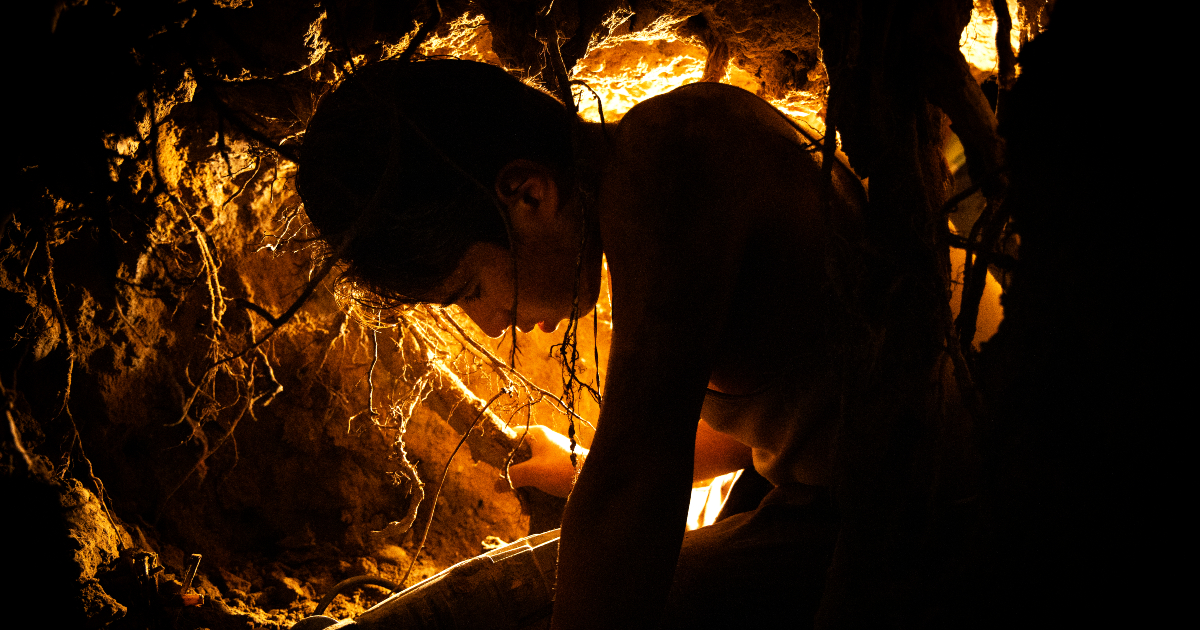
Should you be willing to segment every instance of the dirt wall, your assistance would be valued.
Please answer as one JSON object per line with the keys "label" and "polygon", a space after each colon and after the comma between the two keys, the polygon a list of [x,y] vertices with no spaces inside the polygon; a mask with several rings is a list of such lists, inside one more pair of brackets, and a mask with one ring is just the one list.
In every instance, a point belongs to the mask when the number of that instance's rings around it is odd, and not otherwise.
{"label": "dirt wall", "polygon": [[[20,610],[26,618],[73,627],[285,627],[313,610],[317,598],[341,578],[368,573],[401,580],[429,520],[433,490],[460,435],[483,419],[452,463],[423,554],[408,584],[477,552],[488,535],[511,541],[529,531],[528,502],[497,483],[527,420],[565,429],[561,373],[549,350],[558,339],[539,332],[518,336],[524,380],[502,366],[508,349],[480,339],[461,315],[430,309],[387,315],[356,310],[335,296],[295,194],[294,167],[305,126],[322,95],[364,63],[400,54],[430,10],[421,2],[244,0],[157,2],[148,0],[72,1],[25,5],[16,18],[13,114],[7,170],[12,182],[1,227],[0,304],[5,335],[0,370],[7,424],[0,464],[14,566],[31,567],[14,596],[57,604]],[[871,172],[874,215],[892,221],[879,240],[890,247],[919,227],[915,250],[946,249],[938,206],[946,195],[934,138],[949,127],[931,98],[959,125],[977,113],[997,152],[994,108],[975,85],[1004,68],[926,66],[932,47],[919,37],[875,38],[899,19],[951,51],[954,29],[928,18],[933,8],[965,24],[972,3],[929,3],[895,14],[848,12],[838,3],[784,2],[608,1],[555,2],[551,15],[567,64],[596,72],[620,58],[631,77],[647,58],[694,56],[686,71],[704,80],[734,80],[825,128],[827,89],[842,90],[841,129],[854,165]],[[555,88],[532,3],[443,2],[444,21],[423,52],[487,60]],[[1004,401],[1006,376],[1045,353],[1010,328],[1010,361],[990,376]],[[581,378],[591,381],[604,363],[586,357],[611,334],[603,304],[595,341],[588,324],[580,326]],[[1047,2],[1018,2],[1022,44],[1046,25]],[[205,606],[185,606],[179,596],[196,553],[204,555],[192,586],[209,597]],[[607,51],[605,40],[669,35],[674,43]],[[360,593],[334,603],[334,616],[353,614],[379,594]],[[967,160],[987,175],[996,158],[966,140]],[[1043,426],[1017,420],[1009,442],[1036,441]],[[1007,470],[1018,490],[1036,486],[1015,454]],[[949,292],[932,263],[921,279],[930,296]],[[955,337],[935,321],[925,328],[940,353]],[[1050,329],[1070,317],[1056,311],[1025,326]],[[933,322],[939,297],[910,309]],[[955,112],[952,83],[974,99]],[[1006,495],[999,504],[1038,512],[1029,502]],[[578,413],[594,419],[599,409],[584,396]],[[1035,539],[1038,530],[1022,521],[1013,526]],[[581,422],[581,442],[589,443],[592,428]],[[482,408],[503,386],[511,393]],[[1037,120],[1038,96],[1024,115]],[[974,2],[977,17],[992,3]]]}

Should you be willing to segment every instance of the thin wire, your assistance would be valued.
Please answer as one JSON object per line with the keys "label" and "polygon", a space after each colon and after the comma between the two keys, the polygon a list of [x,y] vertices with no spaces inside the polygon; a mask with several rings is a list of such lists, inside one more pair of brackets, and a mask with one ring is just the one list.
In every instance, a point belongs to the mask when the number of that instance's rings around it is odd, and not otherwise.
{"label": "thin wire", "polygon": [[431,31],[435,29],[440,24],[442,16],[442,10],[438,1],[434,0],[430,3],[431,17],[420,28],[414,37],[400,57],[400,62],[409,62]]}
{"label": "thin wire", "polygon": [[428,524],[427,525],[420,544],[406,572],[400,582],[401,587],[406,582],[409,575],[417,562],[426,542],[436,509],[439,496],[448,475],[449,468],[453,459],[471,432],[483,417],[494,401],[502,395],[508,393],[508,388],[502,388],[488,400],[468,429],[464,433],[446,463],[441,479],[433,497]]}
{"label": "thin wire", "polygon": [[[377,336],[378,330],[372,326],[371,332],[373,349],[372,358],[368,373],[368,407],[369,417],[373,419],[377,416],[374,407],[374,387],[373,378],[379,355],[379,348]],[[381,312],[377,311],[376,320],[381,319]]]}
{"label": "thin wire", "polygon": [[593,88],[584,81],[579,79],[570,81],[570,85],[580,85],[590,91],[596,101],[599,115],[602,132],[607,143],[609,140],[603,109],[603,104],[602,100]]}
{"label": "thin wire", "polygon": [[598,309],[593,306],[593,338],[594,364],[596,383],[596,392],[602,392],[600,372],[600,365],[598,347]]}
{"label": "thin wire", "polygon": [[510,452],[505,462],[504,469],[504,478],[508,483],[511,488],[512,484],[510,473],[510,468],[515,457],[518,451],[524,444],[530,428],[531,422],[531,411],[533,403],[526,403],[525,407],[526,413],[526,418],[524,430],[516,445]]}
{"label": "thin wire", "polygon": [[[575,396],[580,385],[587,386],[580,382],[576,373],[575,364],[578,359],[577,336],[579,313],[579,296],[583,257],[586,249],[587,239],[587,223],[585,214],[582,223],[580,250],[578,254],[574,285],[574,297],[573,304],[561,344],[557,344],[559,357],[563,372],[563,399],[572,414],[568,416],[569,421],[568,428],[569,450],[570,461],[577,475],[579,468],[576,450],[577,444],[574,416]],[[598,392],[592,392],[599,403]]]}

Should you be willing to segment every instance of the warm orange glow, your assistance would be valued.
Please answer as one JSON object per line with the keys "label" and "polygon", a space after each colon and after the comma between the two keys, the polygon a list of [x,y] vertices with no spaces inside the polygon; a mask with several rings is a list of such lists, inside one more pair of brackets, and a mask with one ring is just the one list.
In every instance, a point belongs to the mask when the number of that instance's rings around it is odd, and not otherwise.
{"label": "warm orange glow", "polygon": [[[603,102],[605,121],[615,122],[637,103],[689,83],[700,81],[704,74],[707,51],[699,42],[678,37],[673,30],[679,20],[660,19],[642,31],[611,37],[591,48],[586,56],[578,62],[573,70],[572,78],[585,81]],[[824,94],[794,89],[779,99],[767,99],[776,107],[793,118],[802,120],[820,132],[824,127],[823,120],[817,115],[824,105]],[[754,75],[730,63],[720,81],[758,94],[760,83]],[[599,115],[595,99],[589,91],[577,88],[581,117],[598,123]]]}
{"label": "warm orange glow", "polygon": [[[960,40],[960,48],[978,81],[999,72],[999,62],[995,44],[998,22],[990,2],[977,0],[974,4],[970,22],[963,31]],[[1019,35],[1023,28],[1024,22],[1023,9],[1019,8],[1019,3],[1011,2],[1007,4],[1012,24],[1010,39],[1014,53],[1019,52],[1021,43]]]}
{"label": "warm orange glow", "polygon": [[[986,276],[985,288],[980,302],[975,335],[972,341],[976,350],[996,333],[1003,318],[1003,308],[1000,302],[1002,287],[989,270]],[[951,247],[950,254],[952,289],[951,304],[952,316],[957,317],[960,309],[965,266],[965,250]],[[954,231],[953,223],[949,230]]]}
{"label": "warm orange glow", "polygon": [[[493,52],[491,35],[483,15],[467,12],[448,22],[446,26],[450,32],[443,36],[433,33],[422,43],[419,50],[420,54],[427,56],[446,56],[501,65],[498,56]],[[412,30],[397,43],[386,48],[384,54],[385,58],[397,57],[405,50],[421,26],[414,21]]]}
{"label": "warm orange glow", "polygon": [[[672,31],[675,22],[660,20],[643,31],[611,37],[590,49],[587,55],[576,64],[571,78],[585,81],[599,96],[603,102],[605,119],[610,122],[616,121],[640,101],[669,91],[684,84],[699,81],[703,76],[707,51],[697,43],[679,38]],[[580,104],[580,114],[587,120],[600,121],[595,99],[584,89]]]}
{"label": "warm orange glow", "polygon": [[440,37],[436,34],[431,35],[421,46],[421,53],[427,56],[449,55],[464,59],[499,64],[499,57],[492,51],[491,36],[482,14],[472,15],[468,12],[449,22],[449,34]]}
{"label": "warm orange glow", "polygon": [[734,483],[743,471],[735,471],[697,484],[693,486],[686,527],[690,531],[713,524],[728,497]]}
{"label": "warm orange glow", "polygon": [[[582,80],[602,99],[606,121],[615,122],[637,103],[702,78],[707,52],[698,41],[680,37],[675,31],[681,19],[663,16],[647,27],[633,33],[611,36],[592,45],[571,71],[571,78]],[[501,65],[491,46],[491,35],[483,15],[467,12],[448,23],[449,32],[445,36],[430,35],[419,51],[426,56],[451,56]],[[997,21],[988,0],[976,0],[970,21],[960,38],[960,49],[979,81],[998,72],[998,58],[995,48]],[[779,98],[768,99],[771,104],[790,116],[806,123],[820,134],[824,129],[822,113],[825,102],[825,91],[793,90]],[[755,76],[731,63],[720,81],[758,94],[760,84]],[[589,91],[576,87],[581,117],[594,122],[599,122],[599,111],[595,99]],[[1026,18],[1019,3],[1008,3],[1012,27],[1011,41],[1015,53],[1020,49],[1020,35]],[[420,25],[415,23],[411,33],[388,50],[386,56],[396,56],[402,52]],[[614,28],[627,16],[616,13],[608,20]]]}
{"label": "warm orange glow", "polygon": [[[637,103],[703,78],[707,52],[699,42],[683,38],[674,33],[679,19],[662,18],[639,32],[613,36],[593,44],[571,71],[571,78],[584,81],[602,101],[606,122],[616,122]],[[446,36],[429,38],[420,49],[424,55],[446,55],[498,64],[499,60],[491,50],[491,36],[483,16],[466,14],[450,22],[450,31]],[[518,344],[522,349],[519,368],[528,378],[556,394],[562,393],[560,367],[549,356],[549,347],[561,341],[561,329],[554,333],[518,333]],[[996,73],[998,64],[994,43],[997,22],[994,15],[977,7],[962,38],[961,47],[978,78]],[[602,379],[612,331],[606,269],[598,312],[600,365],[593,365],[591,324],[580,325],[578,371],[589,382],[599,369]],[[688,530],[713,523],[738,472],[695,485],[689,510]],[[769,99],[772,105],[823,134],[825,91],[791,91],[778,99]],[[999,304],[1000,286],[989,272],[974,342],[976,346],[992,336],[1004,315]],[[758,94],[761,85],[754,75],[730,63],[721,81]],[[598,123],[600,118],[596,100],[591,91],[578,87],[574,89],[582,118]],[[952,250],[951,259],[955,277],[952,305],[956,316],[959,305],[964,259],[962,250]],[[456,307],[453,318],[487,347],[494,347],[497,354],[506,354],[490,340]],[[535,412],[535,421],[565,432],[565,417]],[[597,417],[599,409],[586,395],[578,401],[578,412],[590,420]],[[581,446],[590,445],[593,427],[578,426]],[[1016,51],[1021,21],[1013,12],[1013,46]],[[394,47],[394,54],[400,54],[408,39]]]}

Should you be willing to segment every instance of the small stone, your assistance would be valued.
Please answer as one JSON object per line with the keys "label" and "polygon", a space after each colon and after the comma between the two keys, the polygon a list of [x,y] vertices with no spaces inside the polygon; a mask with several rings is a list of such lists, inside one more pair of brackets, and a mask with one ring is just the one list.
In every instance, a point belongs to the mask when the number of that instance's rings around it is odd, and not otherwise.
{"label": "small stone", "polygon": [[373,555],[379,560],[388,562],[398,565],[403,565],[407,563],[410,557],[408,552],[401,547],[394,545],[380,545],[375,551]]}
{"label": "small stone", "polygon": [[489,535],[481,542],[482,552],[480,553],[486,553],[502,547],[509,544],[502,539],[493,535]]}

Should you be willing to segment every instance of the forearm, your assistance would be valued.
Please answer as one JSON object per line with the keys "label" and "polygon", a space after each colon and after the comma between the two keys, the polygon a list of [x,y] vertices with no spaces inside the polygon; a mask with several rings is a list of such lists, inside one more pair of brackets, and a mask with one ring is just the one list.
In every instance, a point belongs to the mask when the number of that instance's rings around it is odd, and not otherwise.
{"label": "forearm", "polygon": [[[627,267],[616,263],[620,255],[614,251],[610,261],[613,277],[614,334],[605,399],[591,451],[564,514],[552,626],[553,630],[651,628],[658,624],[668,595],[685,530],[695,454],[697,424],[711,370],[711,340],[725,309],[712,306],[712,301],[728,293],[687,279],[702,275],[677,266],[672,273],[656,274],[646,270],[671,270],[645,258],[646,250],[636,249],[626,260],[638,263]],[[718,277],[723,267],[697,263],[706,278]],[[676,312],[671,305],[690,305],[696,309]]]}
{"label": "forearm", "polygon": [[[556,497],[567,497],[571,491],[576,471],[570,462],[569,443],[566,437],[547,428],[534,425],[527,435],[533,451],[533,459],[514,465],[510,468],[510,479],[513,487],[533,486]],[[718,432],[701,420],[698,425],[694,451],[693,482],[705,481],[752,465],[751,449],[727,435]],[[577,458],[582,466],[589,453],[588,449],[577,446],[575,450]]]}
{"label": "forearm", "polygon": [[553,630],[637,628],[652,628],[657,622],[669,590],[683,535],[691,482],[686,467],[679,467],[678,473],[635,478],[627,477],[617,484],[607,472],[609,466],[593,452],[567,506],[563,522],[553,624]]}
{"label": "forearm", "polygon": [[731,436],[717,431],[701,419],[698,425],[695,443],[693,481],[698,482],[753,466],[751,448],[739,442]]}

